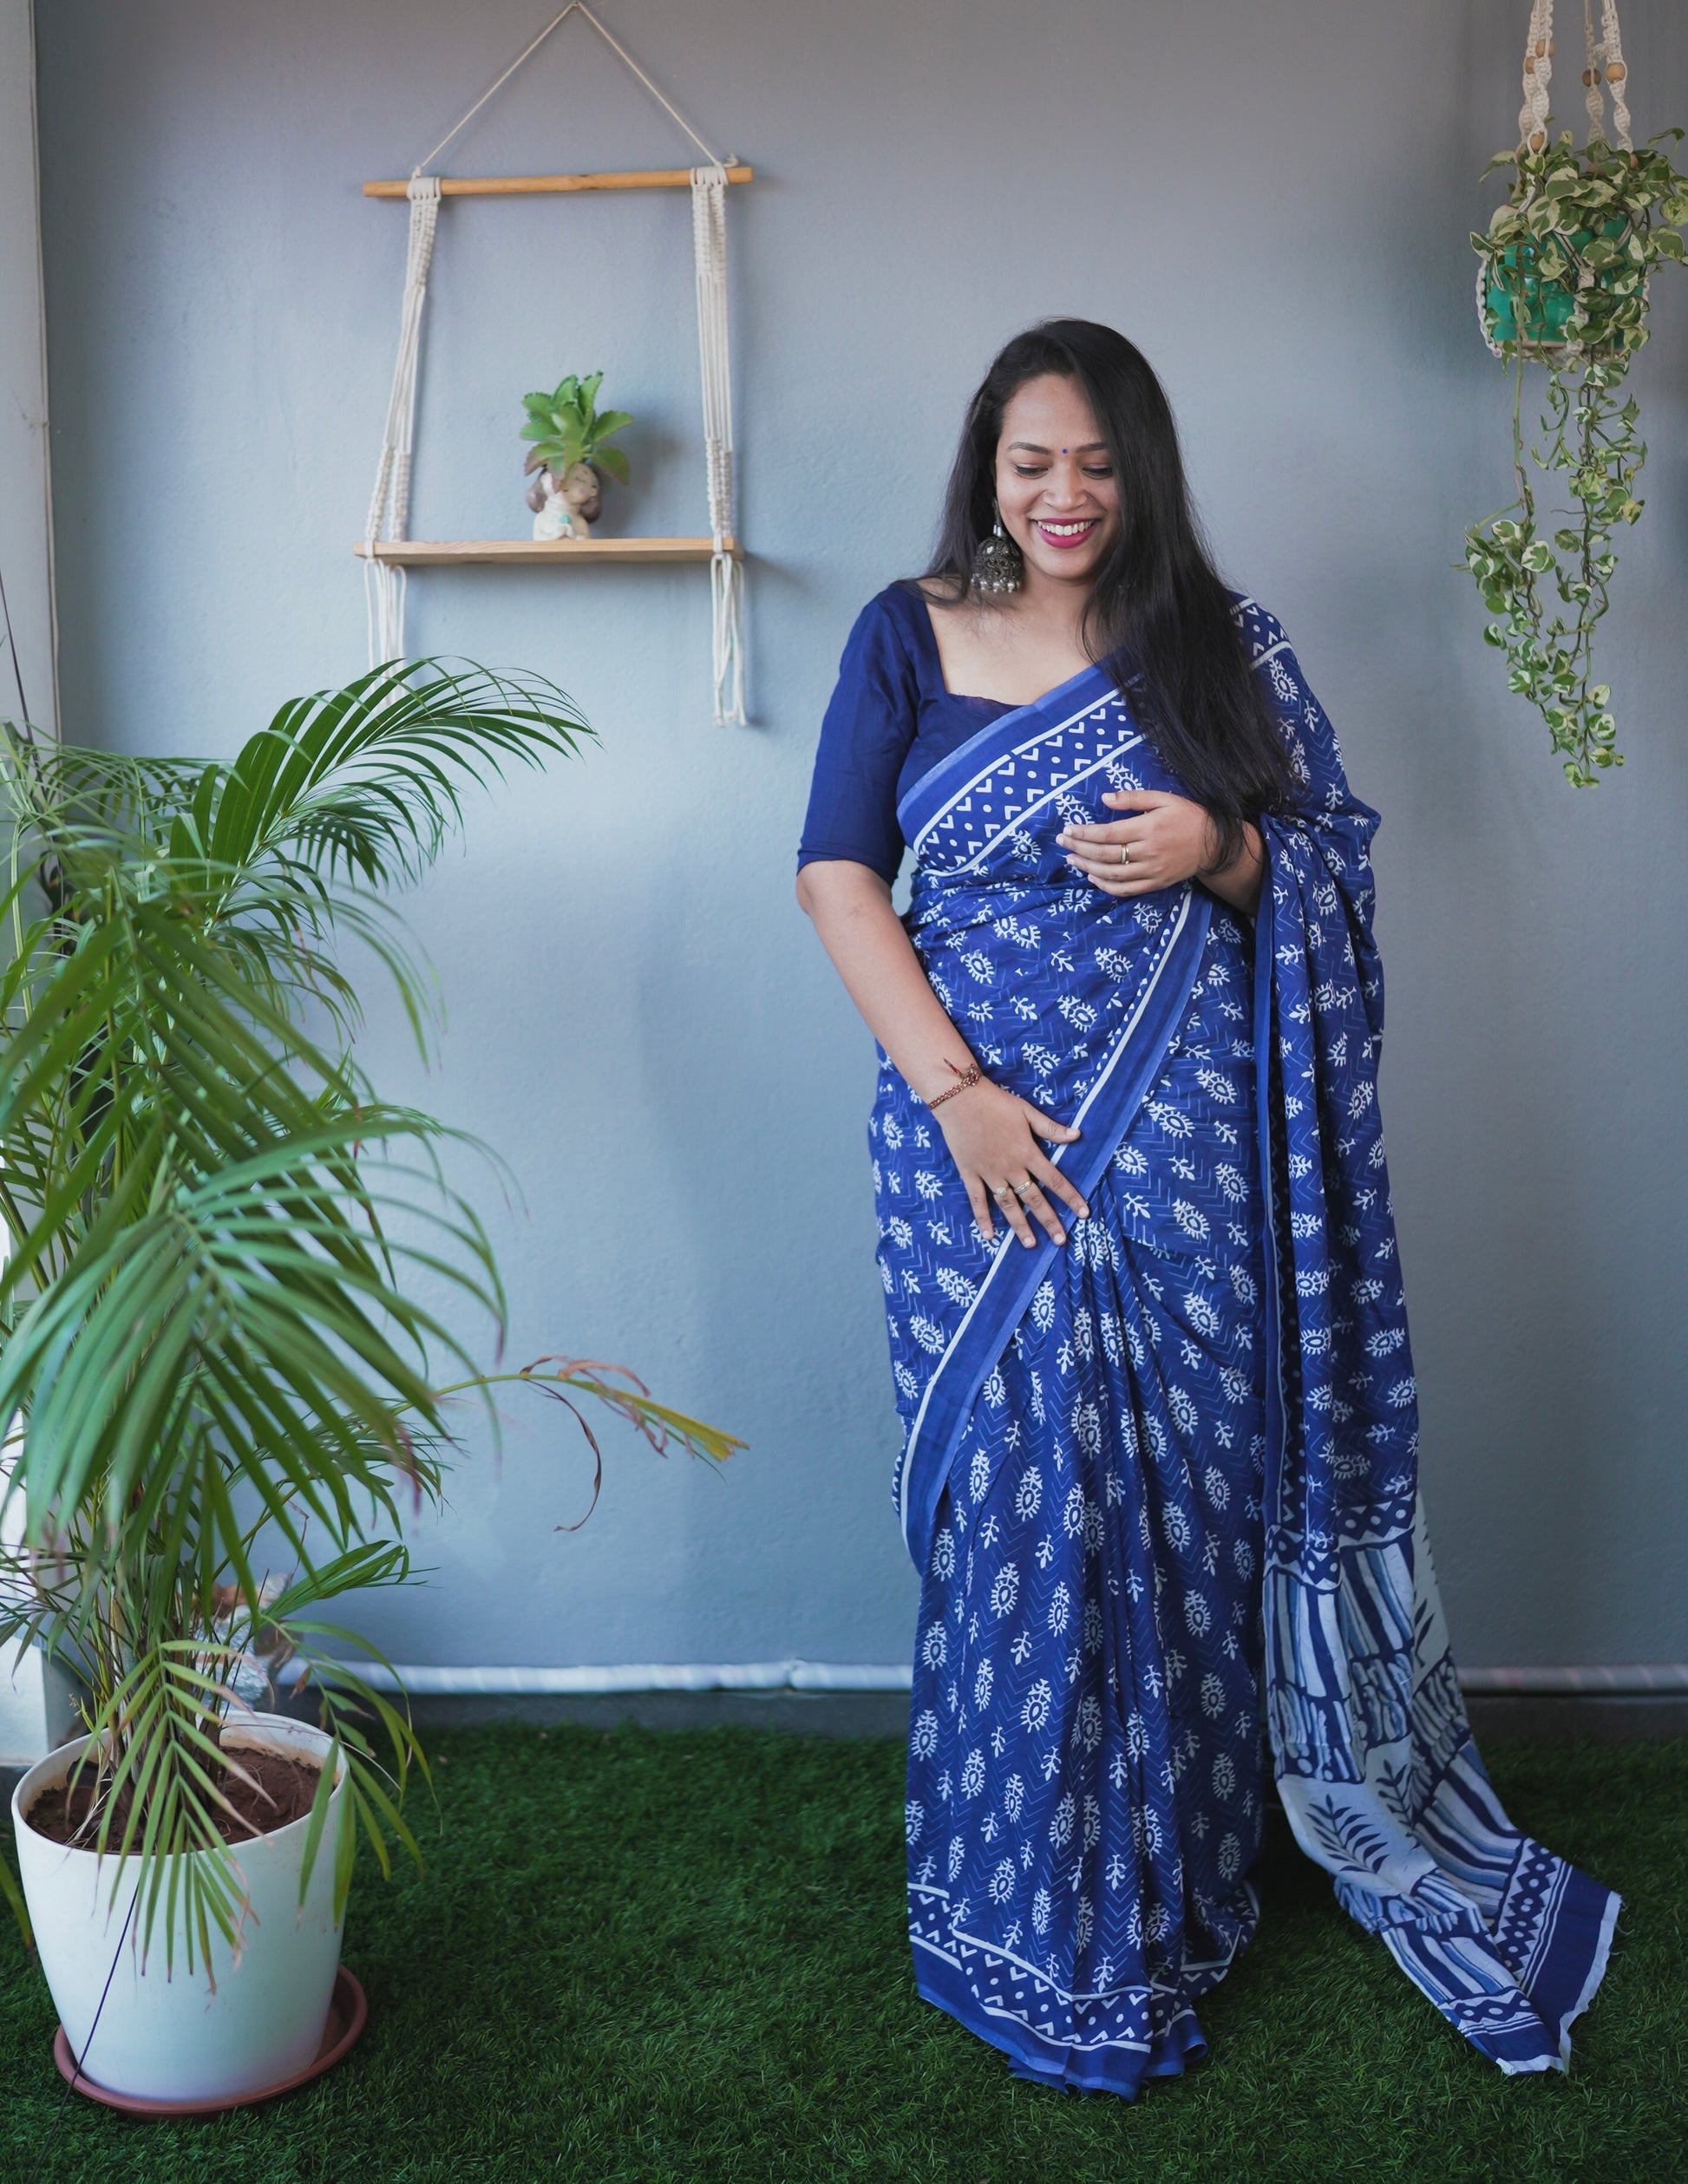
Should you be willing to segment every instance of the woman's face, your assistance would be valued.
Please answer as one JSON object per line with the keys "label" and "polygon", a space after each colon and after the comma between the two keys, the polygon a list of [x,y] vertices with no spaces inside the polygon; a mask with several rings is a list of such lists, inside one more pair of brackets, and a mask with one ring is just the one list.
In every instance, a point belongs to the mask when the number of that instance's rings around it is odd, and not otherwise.
{"label": "woman's face", "polygon": [[1018,546],[1030,570],[1054,580],[1089,584],[1122,526],[1117,481],[1102,433],[1083,389],[1075,379],[1047,374],[1024,382],[1005,404],[996,458],[996,487],[1004,527]]}

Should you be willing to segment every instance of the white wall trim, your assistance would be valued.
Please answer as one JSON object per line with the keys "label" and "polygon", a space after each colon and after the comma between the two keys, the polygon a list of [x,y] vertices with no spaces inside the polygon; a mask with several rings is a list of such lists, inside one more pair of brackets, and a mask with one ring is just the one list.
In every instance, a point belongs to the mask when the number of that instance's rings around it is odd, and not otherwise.
{"label": "white wall trim", "polygon": [[[588,1665],[547,1667],[398,1664],[391,1671],[372,1664],[353,1664],[374,1688],[387,1690],[401,1686],[415,1696],[477,1695],[603,1695],[656,1691],[778,1690],[850,1692],[908,1690],[913,1671],[906,1665],[840,1664],[792,1659],[770,1663]],[[1542,1668],[1477,1667],[1462,1672],[1462,1686],[1472,1695],[1647,1697],[1688,1693],[1688,1663],[1651,1665]],[[280,1679],[285,1684],[298,1680],[298,1664],[290,1664]]]}
{"label": "white wall trim", "polygon": [[[633,1692],[781,1690],[854,1692],[908,1690],[913,1682],[909,1666],[836,1664],[793,1659],[769,1663],[591,1665],[560,1667],[448,1666],[397,1664],[391,1671],[376,1665],[349,1662],[374,1688],[386,1690],[401,1686],[413,1695],[605,1695]],[[298,1664],[289,1664],[280,1677],[284,1684],[297,1680]]]}
{"label": "white wall trim", "polygon": [[[554,1696],[596,1697],[654,1692],[780,1691],[848,1693],[907,1691],[913,1674],[908,1665],[828,1664],[794,1659],[765,1663],[586,1665],[553,1667],[397,1664],[390,1671],[372,1664],[357,1664],[360,1673],[378,1690],[402,1688],[415,1697]],[[1472,1696],[1563,1696],[1634,1698],[1688,1696],[1688,1663],[1620,1666],[1471,1668],[1462,1673],[1462,1688]],[[0,1676],[0,1765],[33,1763],[48,1744],[71,1734],[67,1705],[56,1728],[42,1718],[53,1714],[50,1693],[41,1692],[39,1660],[33,1655],[22,1663],[23,1690]],[[283,1669],[278,1680],[285,1688],[298,1684],[301,1664],[294,1660]]]}
{"label": "white wall trim", "polygon": [[1472,1668],[1461,1672],[1462,1689],[1473,1695],[1650,1697],[1688,1693],[1688,1663],[1604,1666],[1516,1668],[1513,1667]]}

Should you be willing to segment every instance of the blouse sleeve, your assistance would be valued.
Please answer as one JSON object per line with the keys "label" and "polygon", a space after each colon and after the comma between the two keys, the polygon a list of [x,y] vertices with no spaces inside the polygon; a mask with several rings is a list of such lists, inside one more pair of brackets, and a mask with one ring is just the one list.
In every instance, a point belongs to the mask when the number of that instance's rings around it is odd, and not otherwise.
{"label": "blouse sleeve", "polygon": [[916,732],[919,699],[914,668],[885,602],[876,598],[859,616],[844,649],[837,683],[823,719],[797,864],[839,859],[864,864],[893,883],[905,847],[896,816],[897,781]]}

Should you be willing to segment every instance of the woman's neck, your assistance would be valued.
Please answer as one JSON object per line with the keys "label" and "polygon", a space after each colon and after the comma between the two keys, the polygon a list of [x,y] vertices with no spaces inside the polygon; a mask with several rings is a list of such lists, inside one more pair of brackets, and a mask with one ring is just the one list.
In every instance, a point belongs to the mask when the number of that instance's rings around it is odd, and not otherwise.
{"label": "woman's neck", "polygon": [[1022,590],[1013,601],[1013,611],[1026,626],[1078,642],[1092,587],[1089,583],[1063,581],[1028,566]]}

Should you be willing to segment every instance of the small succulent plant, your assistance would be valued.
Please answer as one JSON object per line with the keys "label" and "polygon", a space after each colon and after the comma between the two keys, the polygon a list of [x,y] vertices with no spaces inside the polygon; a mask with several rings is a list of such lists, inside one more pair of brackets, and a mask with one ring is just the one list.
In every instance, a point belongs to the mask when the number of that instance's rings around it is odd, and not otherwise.
{"label": "small succulent plant", "polygon": [[626,483],[630,472],[625,452],[606,443],[633,421],[628,412],[596,409],[596,397],[603,376],[600,370],[583,379],[572,375],[563,379],[554,391],[529,393],[523,398],[528,418],[520,437],[533,443],[525,468],[528,473],[543,467],[560,480],[578,463],[585,462],[620,482]]}

